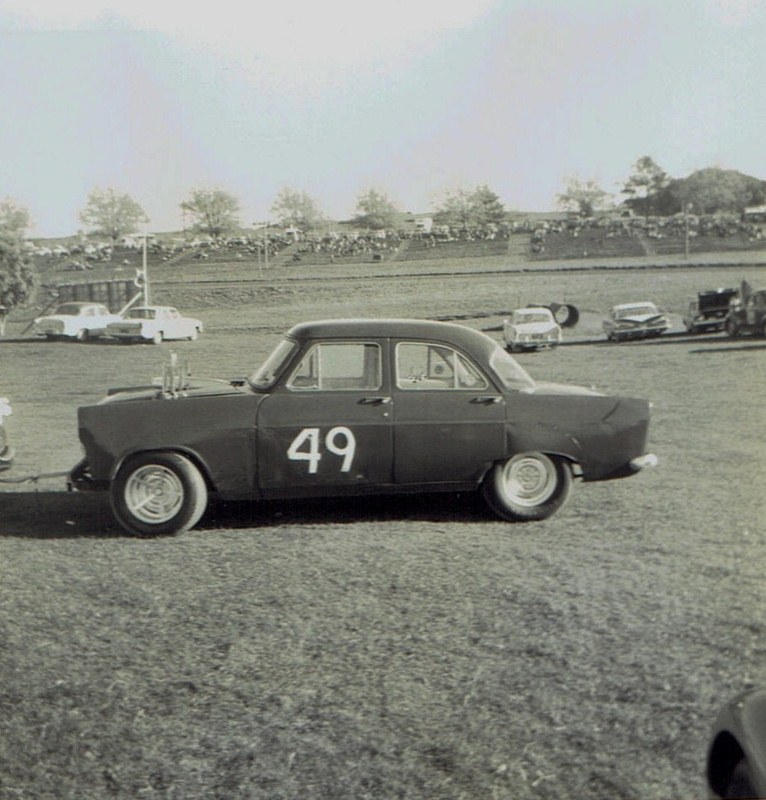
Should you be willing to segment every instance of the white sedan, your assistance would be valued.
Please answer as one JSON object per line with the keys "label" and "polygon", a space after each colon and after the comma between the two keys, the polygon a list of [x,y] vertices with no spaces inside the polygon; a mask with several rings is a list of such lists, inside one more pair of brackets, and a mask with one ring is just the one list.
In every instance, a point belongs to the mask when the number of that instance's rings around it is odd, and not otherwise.
{"label": "white sedan", "polygon": [[503,330],[503,337],[507,348],[513,352],[556,347],[561,341],[562,335],[561,328],[554,317],[552,311],[546,307],[529,307],[515,310],[510,318],[504,321]]}
{"label": "white sedan", "polygon": [[105,304],[79,301],[65,303],[57,307],[53,314],[37,318],[34,323],[34,329],[36,334],[44,336],[49,339],[66,338],[81,341],[103,335],[108,325],[121,319],[119,315],[111,313]]}
{"label": "white sedan", "polygon": [[203,325],[200,320],[182,316],[176,308],[168,306],[141,306],[130,309],[121,319],[108,325],[106,331],[107,336],[126,341],[143,341],[158,344],[165,340],[182,339],[195,340],[203,329]]}

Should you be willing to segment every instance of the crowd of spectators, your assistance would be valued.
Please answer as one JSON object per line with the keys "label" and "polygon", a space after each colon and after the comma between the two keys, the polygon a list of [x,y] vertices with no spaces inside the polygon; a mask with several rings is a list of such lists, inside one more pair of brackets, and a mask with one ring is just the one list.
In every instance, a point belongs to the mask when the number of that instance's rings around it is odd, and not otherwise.
{"label": "crowd of spectators", "polygon": [[607,216],[583,218],[555,218],[533,221],[527,220],[514,224],[513,230],[517,233],[529,233],[532,253],[544,253],[547,238],[553,234],[563,234],[575,239],[587,232],[598,231],[605,240],[620,237],[645,237],[651,240],[705,237],[726,238],[735,236],[753,242],[766,239],[766,226],[742,219],[735,215],[718,214],[700,216],[680,213],[669,217]]}

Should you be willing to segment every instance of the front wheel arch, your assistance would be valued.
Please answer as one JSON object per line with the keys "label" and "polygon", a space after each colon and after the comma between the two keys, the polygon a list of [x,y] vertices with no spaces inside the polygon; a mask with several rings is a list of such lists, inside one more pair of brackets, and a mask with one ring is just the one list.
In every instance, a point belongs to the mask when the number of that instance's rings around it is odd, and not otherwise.
{"label": "front wheel arch", "polygon": [[573,480],[572,464],[560,456],[533,451],[516,454],[505,460],[494,464],[487,473],[482,484],[482,490],[487,503],[498,516],[509,521],[536,521],[548,518],[561,508],[569,496]]}

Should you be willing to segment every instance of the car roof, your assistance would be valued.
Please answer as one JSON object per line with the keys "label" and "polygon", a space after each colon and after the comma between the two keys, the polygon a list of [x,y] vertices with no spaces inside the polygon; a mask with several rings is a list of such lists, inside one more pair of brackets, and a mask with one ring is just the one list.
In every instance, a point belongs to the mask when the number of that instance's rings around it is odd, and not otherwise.
{"label": "car roof", "polygon": [[637,307],[650,305],[655,307],[655,303],[651,301],[639,301],[635,302],[621,304],[614,306],[614,309],[621,309]]}
{"label": "car roof", "polygon": [[453,344],[468,351],[485,352],[496,346],[495,341],[485,334],[470,328],[452,323],[418,319],[377,318],[372,319],[356,318],[358,319],[334,319],[304,322],[296,325],[287,332],[287,336],[302,342],[312,339],[408,338],[415,339],[437,340]]}

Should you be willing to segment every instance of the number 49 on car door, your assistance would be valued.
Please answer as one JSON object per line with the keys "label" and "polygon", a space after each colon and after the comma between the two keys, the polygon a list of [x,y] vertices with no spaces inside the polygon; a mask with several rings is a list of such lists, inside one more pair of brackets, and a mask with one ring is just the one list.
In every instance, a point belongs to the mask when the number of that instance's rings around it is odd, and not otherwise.
{"label": "number 49 on car door", "polygon": [[312,489],[329,486],[348,487],[349,491],[362,491],[365,486],[392,483],[393,443],[390,395],[384,382],[381,345],[369,342],[320,342],[312,346],[280,387],[264,399],[259,409],[257,427],[258,485],[264,494],[286,488],[294,488],[297,493],[312,494]]}

